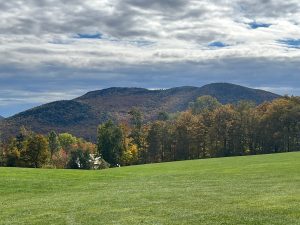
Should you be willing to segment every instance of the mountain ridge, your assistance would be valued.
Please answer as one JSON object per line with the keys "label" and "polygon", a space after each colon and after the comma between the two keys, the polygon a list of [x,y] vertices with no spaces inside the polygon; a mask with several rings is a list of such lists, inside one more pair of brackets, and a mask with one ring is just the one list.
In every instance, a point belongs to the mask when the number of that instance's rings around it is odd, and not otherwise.
{"label": "mountain ridge", "polygon": [[222,104],[239,102],[241,100],[249,100],[259,104],[265,101],[270,101],[281,96],[276,94],[262,90],[249,88],[238,85],[226,83],[213,83],[201,87],[187,86],[164,89],[160,89],[150,90],[145,88],[113,87],[89,92],[79,97],[70,100],[66,100],[51,102],[25,111],[5,119],[1,123],[0,130],[10,135],[15,134],[22,125],[29,128],[38,133],[46,133],[52,130],[59,132],[68,132],[74,135],[85,138],[89,140],[95,140],[97,125],[103,122],[110,118],[116,118],[119,120],[128,120],[128,112],[134,107],[138,108],[144,113],[145,122],[155,118],[159,112],[164,111],[171,113],[186,110],[190,102],[194,101],[197,97],[205,95],[210,95],[217,98]]}

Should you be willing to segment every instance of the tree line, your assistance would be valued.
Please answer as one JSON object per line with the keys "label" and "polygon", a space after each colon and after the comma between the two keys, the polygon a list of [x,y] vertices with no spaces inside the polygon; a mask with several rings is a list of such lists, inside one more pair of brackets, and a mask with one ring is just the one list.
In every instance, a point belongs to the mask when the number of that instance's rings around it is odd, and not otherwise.
{"label": "tree line", "polygon": [[86,169],[91,169],[95,168],[108,167],[107,163],[99,158],[95,157],[96,149],[96,145],[79,138],[77,138],[68,133],[57,134],[53,131],[46,135],[37,134],[23,127],[21,127],[18,135],[12,138],[5,143],[0,142],[0,166],[14,167],[45,168],[53,168]]}
{"label": "tree line", "polygon": [[169,114],[165,112],[160,112],[157,116],[156,120],[143,124],[143,118],[142,114],[138,109],[134,109],[129,113],[131,118],[129,122],[117,123],[109,121],[99,126],[97,148],[99,154],[112,165],[127,165],[162,162],[219,157],[252,155],[296,151],[300,151],[300,98],[287,96],[270,102],[266,102],[257,106],[253,102],[242,101],[235,104],[229,104],[223,105],[216,99],[210,96],[202,96],[192,103],[187,111],[173,114]]}
{"label": "tree line", "polygon": [[190,103],[189,109],[183,112],[173,113],[159,112],[155,119],[149,122],[144,122],[142,112],[135,107],[129,113],[129,119],[125,121],[109,120],[98,126],[97,144],[91,143],[67,133],[57,134],[53,131],[46,136],[34,133],[22,127],[18,135],[3,143],[0,142],[0,166],[40,167],[82,169],[92,169],[162,162],[219,157],[252,155],[296,151],[300,151],[300,97],[284,97],[258,105],[251,102],[243,101],[233,104],[222,104],[216,99],[210,96],[201,96],[194,102]]}

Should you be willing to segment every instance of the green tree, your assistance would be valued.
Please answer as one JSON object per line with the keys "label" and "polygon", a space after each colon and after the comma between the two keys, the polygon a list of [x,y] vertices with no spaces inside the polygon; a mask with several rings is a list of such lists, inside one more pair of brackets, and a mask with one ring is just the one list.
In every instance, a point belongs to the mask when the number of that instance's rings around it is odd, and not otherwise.
{"label": "green tree", "polygon": [[4,145],[2,141],[2,135],[0,131],[0,167],[5,165],[5,158]]}
{"label": "green tree", "polygon": [[148,153],[149,161],[152,162],[158,162],[162,161],[162,157],[163,145],[162,140],[163,142],[163,134],[162,123],[158,121],[157,121],[153,123],[152,124],[149,130],[147,138],[148,146]]}
{"label": "green tree", "polygon": [[190,107],[193,113],[194,114],[198,114],[202,113],[206,111],[212,111],[216,109],[222,105],[217,99],[211,96],[207,95],[199,97],[198,97],[195,102],[190,103]]}
{"label": "green tree", "polygon": [[33,135],[33,133],[25,128],[26,127],[22,126],[19,131],[19,133],[16,137],[15,139],[16,141],[16,146],[19,152],[22,152],[26,150],[26,146],[28,138]]}
{"label": "green tree", "polygon": [[73,144],[74,146],[77,142],[77,138],[68,133],[62,133],[61,135],[60,133],[58,137],[59,141],[59,142],[62,148],[69,154],[72,150]]}
{"label": "green tree", "polygon": [[52,156],[59,151],[61,147],[60,144],[59,138],[57,134],[55,133],[57,132],[51,131],[48,136],[49,148],[51,156],[51,160],[52,158]]}
{"label": "green tree", "polygon": [[29,166],[32,166],[36,168],[39,168],[45,164],[48,160],[50,156],[50,153],[48,147],[48,140],[42,135],[34,135],[29,138],[27,147],[26,152],[27,157],[28,161],[27,162]]}
{"label": "green tree", "polygon": [[158,120],[161,121],[166,121],[170,119],[170,117],[168,113],[164,111],[160,112],[159,112],[158,116]]}
{"label": "green tree", "polygon": [[17,143],[16,138],[14,138],[10,140],[7,147],[6,148],[6,158],[4,160],[6,166],[11,167],[15,167],[19,165],[20,159],[20,152],[18,148],[17,147]]}
{"label": "green tree", "polygon": [[119,126],[115,125],[110,119],[109,121],[103,124],[98,127],[98,136],[97,147],[99,155],[101,155],[104,159],[106,161],[112,165],[115,166],[118,164],[120,164],[120,160],[124,150],[124,144],[123,139],[124,141],[122,130]]}
{"label": "green tree", "polygon": [[140,110],[136,108],[134,108],[129,112],[130,118],[130,124],[132,127],[131,133],[130,133],[129,137],[133,139],[133,143],[137,145],[139,149],[141,149],[143,148],[142,135],[143,137],[142,130],[142,124],[143,116]]}
{"label": "green tree", "polygon": [[72,151],[70,155],[70,159],[68,163],[68,168],[73,169],[87,169],[87,170],[92,168],[92,166],[90,160],[91,160],[90,155],[88,151],[85,151],[81,149],[77,149],[77,150]]}

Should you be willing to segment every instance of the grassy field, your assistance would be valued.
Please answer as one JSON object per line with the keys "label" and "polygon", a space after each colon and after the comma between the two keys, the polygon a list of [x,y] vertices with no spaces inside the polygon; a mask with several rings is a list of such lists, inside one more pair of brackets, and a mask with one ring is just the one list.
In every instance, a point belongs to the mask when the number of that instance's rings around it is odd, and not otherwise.
{"label": "grassy field", "polygon": [[124,224],[128,225],[143,224],[197,225],[202,224],[227,224],[231,225],[240,224],[251,224],[255,225],[264,224],[272,225],[281,224],[300,224],[300,153],[288,153],[282,154],[187,161],[112,169],[101,171],[90,171],[0,168],[0,225],[34,224],[38,225],[45,224],[84,224],[88,225],[99,224]]}

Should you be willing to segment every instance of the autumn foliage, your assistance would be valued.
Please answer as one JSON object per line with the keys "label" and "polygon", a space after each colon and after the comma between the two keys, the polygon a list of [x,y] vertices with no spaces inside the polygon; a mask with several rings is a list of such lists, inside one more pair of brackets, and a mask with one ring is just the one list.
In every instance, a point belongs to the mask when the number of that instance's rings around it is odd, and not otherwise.
{"label": "autumn foliage", "polygon": [[106,168],[110,163],[110,166],[124,166],[140,164],[172,161],[219,157],[250,155],[296,151],[300,151],[300,97],[288,97],[288,96],[258,105],[252,102],[242,101],[236,104],[229,104],[223,105],[211,96],[202,96],[190,104],[190,108],[183,112],[169,114],[165,112],[158,112],[157,117],[149,122],[144,122],[143,116],[139,108],[134,108],[129,112],[130,120],[109,120],[98,127],[98,137],[96,145],[67,133],[57,134],[53,131],[46,136],[34,133],[22,127],[18,135],[0,144],[0,165],[5,166],[38,167],[70,168],[75,169],[85,169]]}

